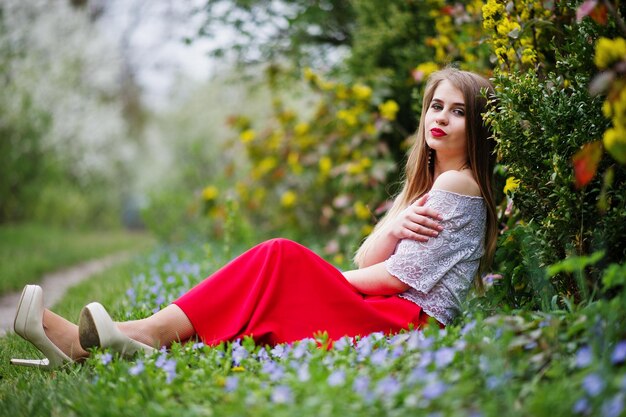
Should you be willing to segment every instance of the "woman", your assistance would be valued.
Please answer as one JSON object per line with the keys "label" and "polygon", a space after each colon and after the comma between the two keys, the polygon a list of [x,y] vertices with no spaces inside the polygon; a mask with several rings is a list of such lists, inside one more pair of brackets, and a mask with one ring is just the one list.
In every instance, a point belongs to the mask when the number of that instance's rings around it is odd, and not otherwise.
{"label": "woman", "polygon": [[283,239],[270,240],[248,251],[222,268],[167,307],[146,319],[114,323],[102,305],[93,302],[82,310],[78,326],[43,308],[41,287],[31,285],[25,288],[16,313],[15,332],[42,350],[47,360],[12,360],[14,364],[52,367],[86,357],[91,347],[107,347],[123,355],[146,351],[197,336],[209,345],[250,335],[261,345],[289,342],[308,337],[319,331],[326,331],[331,339],[380,331],[390,333],[411,327],[420,328],[433,319],[441,326],[448,324],[458,312],[474,278],[480,287],[479,274],[493,255],[496,236],[495,209],[490,183],[492,168],[492,139],[480,116],[486,105],[485,93],[493,90],[488,81],[474,74],[450,68],[432,74],[426,87],[419,128],[407,162],[405,184],[390,210],[359,249],[355,259],[359,269],[342,273],[303,246]]}

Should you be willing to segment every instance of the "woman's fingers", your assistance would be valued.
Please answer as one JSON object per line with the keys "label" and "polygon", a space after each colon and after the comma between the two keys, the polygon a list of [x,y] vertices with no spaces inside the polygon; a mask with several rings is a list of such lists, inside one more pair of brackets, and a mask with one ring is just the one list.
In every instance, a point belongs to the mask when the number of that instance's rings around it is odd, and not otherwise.
{"label": "woman's fingers", "polygon": [[440,223],[432,219],[431,217],[420,214],[413,213],[406,219],[413,223],[435,231],[439,231],[444,230]]}

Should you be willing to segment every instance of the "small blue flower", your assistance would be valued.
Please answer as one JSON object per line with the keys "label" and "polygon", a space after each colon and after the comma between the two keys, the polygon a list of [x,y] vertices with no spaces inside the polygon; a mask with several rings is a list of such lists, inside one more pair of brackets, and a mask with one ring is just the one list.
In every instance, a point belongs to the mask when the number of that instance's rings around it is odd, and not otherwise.
{"label": "small blue flower", "polygon": [[330,374],[327,380],[328,385],[331,386],[340,386],[344,384],[346,379],[345,372],[342,370],[336,370]]}
{"label": "small blue flower", "polygon": [[476,321],[474,320],[464,325],[464,326],[461,330],[460,334],[463,336],[464,336],[474,329],[476,326]]}
{"label": "small blue flower", "polygon": [[588,346],[582,346],[578,351],[576,355],[576,366],[579,368],[583,368],[588,366],[591,364],[593,357],[592,351],[590,347]]}
{"label": "small blue flower", "polygon": [[202,342],[197,342],[192,345],[192,348],[193,350],[200,349],[205,347],[205,344]]}
{"label": "small blue flower", "polygon": [[586,415],[591,411],[591,407],[587,398],[583,397],[576,402],[572,408],[572,411],[577,414],[581,414]]}
{"label": "small blue flower", "polygon": [[456,354],[456,350],[448,347],[444,347],[437,350],[434,355],[435,365],[436,363],[437,368],[443,368],[447,366],[452,363],[454,359]]}
{"label": "small blue flower", "polygon": [[227,392],[232,392],[236,390],[238,386],[239,382],[239,380],[237,376],[228,376],[225,381],[224,390]]}
{"label": "small blue flower", "polygon": [[273,361],[267,361],[263,363],[262,372],[268,375],[269,379],[272,381],[277,381],[283,378],[285,372],[284,368],[280,365]]}
{"label": "small blue flower", "polygon": [[248,357],[249,352],[242,346],[241,345],[239,341],[235,341],[232,345],[232,351],[231,356],[233,361],[236,366],[240,365],[241,361],[246,358]]}
{"label": "small blue flower", "polygon": [[129,369],[129,374],[133,376],[139,375],[141,373],[145,370],[145,367],[143,361],[139,360],[136,364]]}
{"label": "small blue flower", "polygon": [[615,364],[620,364],[626,361],[626,340],[621,340],[623,341],[618,342],[612,354],[611,359],[612,363]]}
{"label": "small blue flower", "polygon": [[425,386],[422,392],[423,397],[429,400],[431,400],[439,397],[446,392],[448,388],[446,384],[436,379],[433,379]]}
{"label": "small blue flower", "polygon": [[291,389],[287,386],[281,385],[274,388],[271,395],[271,400],[273,403],[282,404],[291,403],[293,400],[293,395]]}
{"label": "small blue flower", "polygon": [[596,373],[593,373],[586,376],[583,381],[582,385],[589,396],[595,397],[603,391],[605,384],[604,380]]}
{"label": "small blue flower", "polygon": [[363,394],[369,389],[370,379],[370,378],[364,375],[359,375],[354,379],[353,384],[353,390],[357,393],[362,395]]}
{"label": "small blue flower", "polygon": [[351,339],[348,337],[343,337],[336,341],[335,340],[333,347],[338,351],[342,351],[348,347],[352,345]]}
{"label": "small blue flower", "polygon": [[283,358],[288,352],[288,346],[287,346],[283,344],[277,344],[270,352],[274,357],[279,358]]}
{"label": "small blue flower", "polygon": [[161,368],[166,374],[166,381],[168,384],[172,382],[176,375],[176,362],[174,359],[170,359],[165,362]]}
{"label": "small blue flower", "polygon": [[387,350],[383,348],[379,348],[371,354],[370,358],[370,362],[374,365],[378,366],[382,366],[385,362],[387,360],[388,354]]}
{"label": "small blue flower", "polygon": [[306,382],[310,379],[310,375],[309,368],[308,364],[302,364],[297,370],[297,376],[299,381],[302,382]]}
{"label": "small blue flower", "polygon": [[397,379],[392,376],[387,376],[378,382],[375,390],[377,395],[381,397],[390,397],[394,395],[401,390],[401,385]]}
{"label": "small blue flower", "polygon": [[602,413],[603,417],[619,417],[622,413],[624,409],[624,394],[619,393],[604,402],[602,406]]}
{"label": "small blue flower", "polygon": [[107,365],[111,362],[113,357],[112,354],[107,352],[107,353],[102,354],[100,358],[101,362],[103,365]]}

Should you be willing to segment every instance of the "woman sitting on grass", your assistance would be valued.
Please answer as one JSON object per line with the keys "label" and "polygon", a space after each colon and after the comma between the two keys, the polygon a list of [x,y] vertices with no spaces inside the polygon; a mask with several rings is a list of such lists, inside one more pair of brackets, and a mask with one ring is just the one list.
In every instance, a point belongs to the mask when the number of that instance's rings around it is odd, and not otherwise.
{"label": "woman sitting on grass", "polygon": [[162,310],[143,320],[114,323],[100,303],[91,303],[82,309],[78,326],[44,308],[41,288],[34,285],[25,286],[14,323],[15,332],[35,345],[48,358],[43,360],[12,360],[13,364],[53,367],[89,356],[88,349],[96,347],[108,348],[125,356],[142,350],[150,352],[159,347],[197,337],[209,346],[251,335],[258,344],[276,344],[311,337],[315,332],[326,331],[331,340],[377,332],[393,333],[410,327],[421,328],[431,321],[444,327],[458,314],[473,280],[480,286],[480,275],[495,250],[496,218],[490,180],[493,167],[492,139],[480,116],[486,105],[485,93],[493,92],[490,82],[475,74],[450,68],[432,74],[426,87],[419,127],[406,167],[405,184],[390,210],[359,249],[355,259],[359,269],[342,272],[303,246],[285,239],[274,239],[261,244],[239,256]]}

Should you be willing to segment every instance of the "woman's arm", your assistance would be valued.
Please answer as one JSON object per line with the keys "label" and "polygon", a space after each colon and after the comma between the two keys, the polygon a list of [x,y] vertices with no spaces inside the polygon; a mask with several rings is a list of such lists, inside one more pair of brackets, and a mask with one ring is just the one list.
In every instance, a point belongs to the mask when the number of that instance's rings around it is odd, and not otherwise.
{"label": "woman's arm", "polygon": [[429,195],[424,195],[404,210],[394,219],[390,219],[380,232],[370,247],[372,248],[365,255],[365,260],[359,265],[359,268],[369,267],[382,262],[389,258],[393,253],[398,242],[402,239],[411,239],[422,242],[426,241],[431,237],[436,237],[442,228],[437,220],[441,220],[441,216],[434,209],[424,206]]}
{"label": "woman's arm", "polygon": [[372,295],[389,295],[402,293],[411,287],[389,273],[386,268],[383,262],[356,270],[348,271],[343,273],[347,281],[356,289],[363,294]]}

